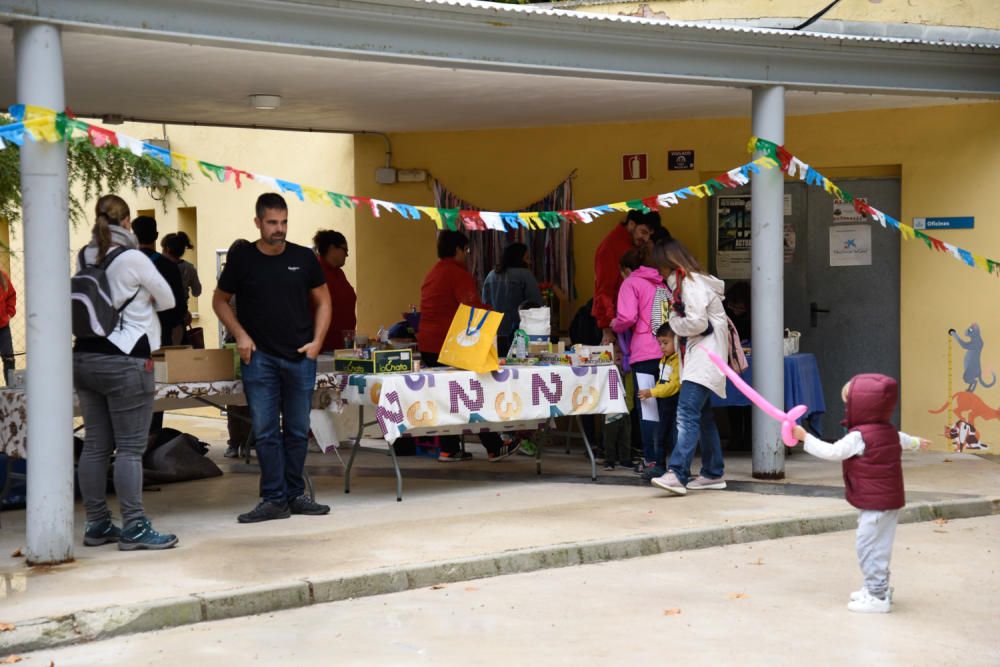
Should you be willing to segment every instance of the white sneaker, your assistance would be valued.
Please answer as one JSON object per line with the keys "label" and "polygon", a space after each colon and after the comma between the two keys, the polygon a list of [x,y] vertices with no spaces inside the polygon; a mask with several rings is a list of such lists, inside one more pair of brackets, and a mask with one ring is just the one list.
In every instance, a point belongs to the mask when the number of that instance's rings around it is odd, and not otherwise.
{"label": "white sneaker", "polygon": [[848,603],[847,608],[851,611],[862,613],[889,613],[891,610],[891,601],[888,595],[883,599],[879,599],[872,595],[866,589],[859,598]]}
{"label": "white sneaker", "polygon": [[687,489],[678,479],[672,471],[669,471],[665,474],[650,481],[652,485],[677,495],[686,495]]}
{"label": "white sneaker", "polygon": [[721,490],[727,487],[726,481],[722,477],[718,478],[710,478],[699,475],[698,477],[688,482],[687,487],[685,488],[692,490]]}
{"label": "white sneaker", "polygon": [[[850,600],[855,601],[859,600],[867,593],[867,589],[863,587],[857,591],[852,592],[850,595]],[[886,596],[891,605],[894,589],[894,587],[890,586],[887,592]]]}

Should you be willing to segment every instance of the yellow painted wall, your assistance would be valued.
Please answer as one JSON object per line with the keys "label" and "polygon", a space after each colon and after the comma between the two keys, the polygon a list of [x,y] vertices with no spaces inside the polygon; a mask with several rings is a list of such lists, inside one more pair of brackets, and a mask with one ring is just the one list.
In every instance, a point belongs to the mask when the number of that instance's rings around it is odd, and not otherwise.
{"label": "yellow painted wall", "polygon": [[[1000,4],[989,0],[908,0],[904,2],[893,0],[843,0],[822,18],[829,20],[836,20],[976,27],[992,29],[1000,29]],[[739,19],[810,17],[828,3],[809,3],[797,0],[655,0],[650,2],[631,2],[585,5],[576,8],[581,11],[631,16],[655,17],[674,20]]]}
{"label": "yellow painted wall", "polygon": [[[268,131],[167,125],[172,151],[218,164],[226,164],[248,171],[346,193],[354,191],[354,144],[351,135]],[[160,237],[182,228],[190,233],[196,219],[197,237],[193,239],[194,249],[186,251],[185,258],[197,266],[204,290],[200,298],[191,300],[190,308],[201,316],[193,324],[205,328],[206,344],[211,347],[217,345],[217,320],[211,308],[211,300],[216,281],[216,249],[226,249],[237,238],[257,239],[259,235],[253,222],[255,198],[267,190],[249,180],[239,190],[231,183],[221,184],[196,172],[183,196],[184,202],[168,199],[166,210],[145,191],[117,193],[129,203],[134,217],[142,210],[157,218]],[[344,234],[354,254],[354,214],[348,211],[299,201],[294,195],[285,194],[289,207],[289,240],[311,248],[313,234],[319,229],[334,229]],[[110,128],[140,139],[163,138],[162,125],[126,123]],[[71,230],[71,255],[89,240],[94,201],[85,201],[88,222]],[[354,256],[344,268],[350,281],[356,281]],[[23,340],[23,332],[17,329],[22,319],[16,318],[13,324],[15,344]],[[21,251],[22,235],[14,233],[11,245],[15,251]]]}
{"label": "yellow painted wall", "polygon": [[[748,117],[651,123],[445,133],[417,133],[392,135],[396,167],[426,168],[447,187],[469,201],[489,209],[511,210],[539,198],[576,168],[575,205],[581,207],[670,191],[697,181],[697,174],[666,171],[667,149],[694,149],[700,173],[715,174],[742,163],[750,125]],[[804,160],[833,176],[872,177],[898,173],[902,176],[902,220],[916,216],[975,215],[976,230],[936,233],[944,240],[1000,260],[1000,236],[990,175],[1000,168],[1000,103],[844,113],[788,118],[785,144]],[[943,416],[927,414],[947,397],[946,332],[979,321],[986,340],[984,365],[1000,369],[1000,318],[994,306],[1000,296],[1000,280],[928,249],[915,241],[902,244],[902,339],[903,427],[913,432],[937,437],[943,431]],[[359,328],[373,331],[381,324],[398,320],[400,311],[419,299],[419,283],[434,261],[434,225],[427,220],[405,221],[394,215],[373,220],[369,211],[359,211],[357,225],[359,308]],[[434,196],[426,185],[375,186],[373,173],[382,160],[382,144],[363,138],[355,143],[358,194],[413,204],[431,204]],[[703,260],[707,259],[707,202],[685,202],[663,214],[665,224]],[[577,287],[583,301],[593,292],[593,251],[620,215],[576,227]],[[650,179],[643,183],[622,183],[620,171],[621,154],[642,151],[650,155]],[[985,437],[1000,443],[1000,422],[979,424]],[[1000,405],[1000,384],[982,394],[989,404]],[[943,448],[943,437],[934,439]]]}

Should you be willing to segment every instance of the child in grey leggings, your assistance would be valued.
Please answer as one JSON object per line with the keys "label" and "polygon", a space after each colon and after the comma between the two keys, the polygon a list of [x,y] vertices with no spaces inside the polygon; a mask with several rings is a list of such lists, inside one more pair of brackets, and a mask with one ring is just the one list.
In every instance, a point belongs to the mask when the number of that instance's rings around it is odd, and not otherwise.
{"label": "child in grey leggings", "polygon": [[805,451],[825,460],[842,461],[846,501],[859,509],[856,548],[865,586],[850,595],[848,610],[864,613],[887,613],[891,611],[892,589],[889,585],[889,566],[899,511],[905,504],[901,458],[901,450],[926,449],[930,442],[897,431],[890,421],[898,399],[898,383],[892,378],[878,374],[861,374],[853,377],[842,389],[848,434],[836,442],[830,443],[817,439],[797,425],[793,431],[795,438],[805,442]]}

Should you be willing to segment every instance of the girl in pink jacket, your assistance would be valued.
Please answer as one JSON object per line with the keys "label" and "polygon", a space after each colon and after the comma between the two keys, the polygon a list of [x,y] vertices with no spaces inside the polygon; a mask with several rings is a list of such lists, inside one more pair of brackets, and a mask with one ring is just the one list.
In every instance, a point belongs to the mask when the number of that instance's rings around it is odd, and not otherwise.
{"label": "girl in pink jacket", "polygon": [[[647,266],[640,266],[629,274],[619,289],[616,308],[616,316],[611,323],[612,330],[619,333],[632,332],[628,353],[636,394],[640,388],[650,388],[658,375],[661,350],[654,334],[659,322],[654,327],[653,318],[654,308],[661,299],[665,289],[662,277],[657,269]],[[662,458],[662,437],[659,420],[639,419],[644,459],[640,473],[654,468],[658,460]],[[649,416],[658,417],[655,408]],[[658,289],[662,295],[657,300]]]}

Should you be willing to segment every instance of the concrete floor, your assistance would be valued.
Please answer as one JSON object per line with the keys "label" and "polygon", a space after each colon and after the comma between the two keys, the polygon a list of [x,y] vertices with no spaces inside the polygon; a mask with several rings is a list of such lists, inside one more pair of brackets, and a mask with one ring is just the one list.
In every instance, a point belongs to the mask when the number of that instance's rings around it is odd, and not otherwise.
{"label": "concrete floor", "polygon": [[[424,457],[403,457],[404,502],[396,503],[390,462],[384,452],[372,449],[359,456],[351,495],[343,494],[342,467],[334,455],[309,454],[319,500],[334,505],[330,515],[248,525],[237,525],[235,516],[256,503],[257,468],[221,458],[226,427],[223,420],[170,415],[167,424],[196,434],[213,445],[212,455],[228,473],[221,478],[169,485],[145,494],[147,510],[157,528],[180,535],[180,547],[164,552],[120,552],[112,545],[87,549],[77,534],[76,562],[54,567],[29,568],[11,554],[24,544],[24,511],[4,512],[0,541],[0,576],[6,579],[8,595],[0,599],[0,621],[13,621],[56,616],[79,610],[292,580],[305,576],[343,575],[389,567],[489,554],[514,549],[757,521],[806,517],[850,510],[842,498],[840,468],[800,453],[788,459],[786,484],[758,485],[750,477],[750,455],[729,456],[727,474],[735,488],[764,492],[704,492],[679,499],[641,485],[631,472],[602,473],[599,485],[589,482],[589,464],[578,448],[568,456],[561,447],[548,448],[544,457],[545,475],[536,477],[533,458],[519,456],[497,464],[486,463],[479,445],[470,445],[479,458],[470,463],[442,464]],[[913,500],[977,495],[994,497],[1000,487],[1000,465],[973,456],[922,453],[905,455],[908,493]],[[82,534],[82,508],[77,505],[77,532]]]}
{"label": "concrete floor", "polygon": [[996,594],[1000,587],[1000,517],[995,517],[904,525],[898,530],[893,563],[895,602],[891,615],[861,615],[846,611],[847,595],[861,584],[853,548],[853,531],[777,540],[486,579],[186,627],[25,655],[24,666],[145,665],[386,665],[605,665],[646,664],[798,666],[853,665],[991,667],[1000,664],[1000,645],[996,632]]}

